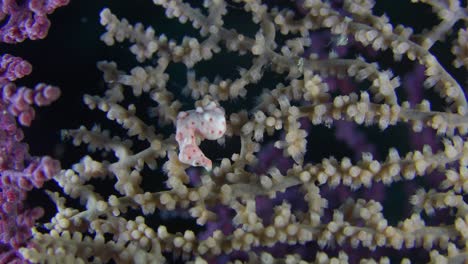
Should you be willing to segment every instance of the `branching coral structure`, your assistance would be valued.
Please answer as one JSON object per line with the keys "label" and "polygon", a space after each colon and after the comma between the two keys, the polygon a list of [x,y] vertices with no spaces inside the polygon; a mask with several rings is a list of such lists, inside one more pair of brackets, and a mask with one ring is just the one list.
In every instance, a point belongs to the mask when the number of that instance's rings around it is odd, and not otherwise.
{"label": "branching coral structure", "polygon": [[[2,52],[0,56],[0,263],[29,263],[18,252],[20,248],[29,246],[29,241],[31,237],[31,229],[44,212],[43,208],[30,206],[26,200],[29,191],[35,188],[39,188],[60,171],[60,162],[48,156],[34,156],[30,154],[28,144],[23,142],[24,134],[21,126],[30,126],[32,121],[35,117],[35,106],[46,106],[57,100],[61,92],[58,87],[41,83],[37,84],[34,89],[23,87],[17,87],[14,81],[32,73],[32,65],[24,59]],[[27,39],[35,40],[46,38],[50,25],[47,15],[53,13],[55,9],[68,4],[69,0],[28,0],[24,1],[8,0],[0,2],[0,43],[16,44]]]}
{"label": "branching coral structure", "polygon": [[[127,72],[112,61],[98,62],[98,69],[103,72],[106,90],[102,95],[84,95],[84,103],[91,109],[99,109],[124,132],[103,129],[104,125],[67,130],[62,134],[76,145],[87,145],[90,153],[53,177],[63,192],[48,192],[56,207],[56,215],[40,229],[33,229],[32,246],[21,248],[22,257],[34,263],[169,263],[173,261],[196,263],[461,263],[468,261],[468,215],[466,197],[468,190],[468,122],[465,80],[467,65],[466,25],[468,18],[466,3],[452,0],[414,0],[406,4],[413,9],[421,8],[437,18],[434,23],[420,30],[390,22],[390,18],[379,14],[373,0],[304,0],[300,1],[222,0],[189,1],[175,0],[153,0],[154,4],[164,10],[166,16],[183,24],[190,22],[196,33],[177,40],[171,39],[171,32],[119,18],[106,8],[99,14],[105,30],[101,40],[109,46],[130,44],[129,50],[140,64]],[[248,63],[235,65],[228,78],[216,66],[210,69],[216,76],[200,77],[201,66],[226,54],[249,59]],[[179,226],[175,229],[160,219],[164,212],[174,212],[169,217],[191,219],[198,228]],[[173,70],[177,65],[187,70],[183,88],[174,85]],[[250,27],[230,26],[233,15],[249,19]],[[435,47],[440,44],[451,46],[448,57],[440,55]],[[113,182],[111,192],[96,187],[98,181]],[[164,187],[156,190],[146,183],[164,181]],[[223,150],[211,152],[209,144]],[[200,142],[204,138],[218,142]],[[205,125],[211,119],[216,125]]]}

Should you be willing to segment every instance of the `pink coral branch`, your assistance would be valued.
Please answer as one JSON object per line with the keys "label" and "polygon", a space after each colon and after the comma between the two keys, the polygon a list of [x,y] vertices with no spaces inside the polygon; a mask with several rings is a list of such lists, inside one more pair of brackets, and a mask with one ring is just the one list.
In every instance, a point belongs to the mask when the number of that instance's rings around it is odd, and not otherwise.
{"label": "pink coral branch", "polygon": [[57,100],[60,95],[60,89],[54,86],[47,85],[42,83],[36,85],[34,90],[24,87],[17,88],[15,84],[9,83],[0,88],[1,95],[5,101],[10,104],[9,108],[9,112],[18,118],[18,122],[22,125],[29,126],[34,118],[35,112],[31,105],[43,106],[48,105],[54,101]]}
{"label": "pink coral branch", "polygon": [[0,21],[7,20],[7,22],[0,29],[0,42],[15,43],[21,42],[28,38],[32,40],[45,38],[48,32],[50,26],[50,22],[47,17],[47,14],[51,14],[56,8],[67,5],[70,0],[29,0],[25,1],[9,0],[0,1]]}
{"label": "pink coral branch", "polygon": [[32,70],[32,67],[30,63],[22,59],[23,58],[13,56],[9,54],[5,54],[2,56],[0,56],[0,84],[10,82],[23,77],[30,74]]}

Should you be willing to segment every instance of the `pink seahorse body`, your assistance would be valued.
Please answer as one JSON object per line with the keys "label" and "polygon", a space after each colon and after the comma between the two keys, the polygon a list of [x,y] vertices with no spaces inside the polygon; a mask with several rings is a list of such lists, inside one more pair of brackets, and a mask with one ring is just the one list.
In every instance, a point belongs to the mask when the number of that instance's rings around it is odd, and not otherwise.
{"label": "pink seahorse body", "polygon": [[225,112],[223,108],[219,106],[214,102],[210,102],[206,107],[198,107],[194,110],[180,112],[177,117],[176,128],[176,140],[179,145],[179,160],[184,163],[194,166],[202,166],[209,170],[212,168],[212,161],[206,157],[197,144],[197,138],[203,140],[203,139],[214,140],[221,138],[226,131],[226,125]]}

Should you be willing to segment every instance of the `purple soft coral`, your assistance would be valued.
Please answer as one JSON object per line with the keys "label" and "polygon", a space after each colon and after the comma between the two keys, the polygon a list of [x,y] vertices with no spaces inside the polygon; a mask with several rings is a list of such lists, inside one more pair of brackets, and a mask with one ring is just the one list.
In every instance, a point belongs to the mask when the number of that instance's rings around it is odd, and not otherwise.
{"label": "purple soft coral", "polygon": [[31,105],[43,106],[48,105],[60,97],[60,92],[59,88],[41,83],[37,85],[34,90],[24,87],[17,88],[13,83],[9,83],[0,88],[0,97],[9,104],[8,112],[17,117],[20,124],[24,126],[29,126],[35,115],[35,112]]}
{"label": "purple soft coral", "polygon": [[49,157],[33,157],[28,154],[28,148],[27,144],[20,142],[23,138],[23,132],[17,127],[14,115],[11,112],[12,104],[2,96],[0,99],[0,205],[0,251],[0,263],[21,263],[23,262],[17,251],[18,247],[26,246],[27,241],[31,235],[30,231],[37,219],[42,216],[43,212],[42,208],[37,208],[27,209],[23,203],[26,197],[26,192],[34,187],[41,187],[45,181],[49,179],[60,170],[59,162]]}
{"label": "purple soft coral", "polygon": [[0,85],[5,83],[10,82],[23,77],[30,74],[32,70],[32,67],[30,63],[22,59],[23,58],[13,56],[9,54],[5,54],[2,56],[0,56]]}
{"label": "purple soft coral", "polygon": [[0,42],[15,43],[21,42],[28,38],[32,40],[38,39],[42,39],[47,35],[50,24],[47,15],[52,13],[57,8],[68,4],[70,0],[29,0],[25,1],[9,0],[0,1],[0,21],[7,20],[7,21],[0,29]]}
{"label": "purple soft coral", "polygon": [[[27,242],[31,235],[31,229],[44,212],[41,207],[29,208],[24,203],[28,191],[34,187],[39,188],[61,169],[59,162],[49,157],[34,157],[28,154],[28,145],[21,142],[23,138],[23,131],[17,126],[17,122],[24,126],[29,126],[36,115],[32,105],[41,106],[50,104],[60,96],[60,90],[56,87],[39,83],[34,89],[22,87],[17,88],[13,81],[31,73],[32,69],[31,64],[21,58],[5,54],[0,56],[0,211],[0,264],[7,263],[28,263],[18,254],[18,248],[27,246]],[[27,39],[41,39],[46,36],[50,25],[47,15],[51,13],[58,7],[68,4],[69,0],[29,0],[25,1],[7,0],[0,0],[0,21],[3,25],[0,29],[0,42],[11,43],[17,43]]]}

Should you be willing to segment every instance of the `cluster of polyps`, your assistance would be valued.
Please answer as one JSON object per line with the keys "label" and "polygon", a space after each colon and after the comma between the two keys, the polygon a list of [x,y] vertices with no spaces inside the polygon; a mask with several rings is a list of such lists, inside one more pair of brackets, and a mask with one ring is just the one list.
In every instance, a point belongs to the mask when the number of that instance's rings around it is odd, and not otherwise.
{"label": "cluster of polyps", "polygon": [[225,112],[223,108],[219,106],[214,102],[210,102],[206,107],[198,107],[194,110],[180,112],[177,117],[176,128],[176,140],[179,145],[179,160],[184,163],[194,166],[202,166],[209,170],[212,168],[212,161],[206,157],[197,144],[202,140],[206,139],[211,140],[215,140],[221,138],[224,134],[226,130],[226,125]]}

